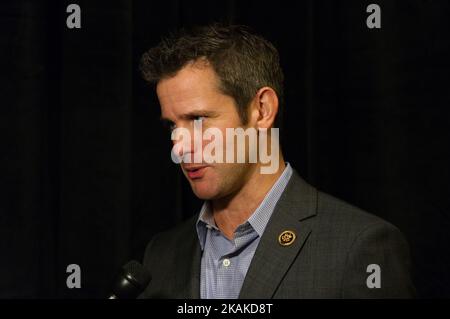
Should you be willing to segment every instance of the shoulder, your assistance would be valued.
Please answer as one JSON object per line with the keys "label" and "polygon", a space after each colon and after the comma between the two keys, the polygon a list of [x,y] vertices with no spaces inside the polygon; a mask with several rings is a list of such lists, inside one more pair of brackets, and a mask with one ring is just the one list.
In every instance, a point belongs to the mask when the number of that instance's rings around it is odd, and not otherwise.
{"label": "shoulder", "polygon": [[390,239],[391,244],[408,247],[403,235],[398,228],[389,222],[379,217],[345,201],[327,193],[321,191],[309,184],[297,174],[294,174],[289,186],[286,190],[286,195],[283,199],[284,203],[279,203],[284,207],[288,207],[297,218],[302,219],[309,218],[312,228],[311,238],[319,248],[334,251],[338,251],[345,254],[358,246],[357,243],[363,241],[368,245],[372,245],[376,246],[380,244],[380,240]]}
{"label": "shoulder", "polygon": [[282,203],[279,204],[294,211],[293,213],[300,219],[314,217],[314,223],[319,230],[323,230],[330,234],[334,233],[338,233],[344,236],[354,236],[361,232],[372,227],[377,228],[385,228],[393,230],[398,230],[395,226],[379,217],[332,195],[324,192],[311,185],[302,178],[295,170],[292,178],[285,191],[285,196],[281,198]]}
{"label": "shoulder", "polygon": [[361,209],[327,194],[318,192],[318,218],[319,240],[325,243],[324,238],[328,239],[329,244],[323,245],[332,245],[335,251],[341,251],[343,270],[342,277],[341,296],[345,298],[410,298],[416,295],[415,289],[411,279],[411,263],[410,248],[402,232],[394,225]]}
{"label": "shoulder", "polygon": [[[331,254],[342,270],[340,274],[342,298],[359,298],[363,297],[374,298],[407,298],[415,296],[415,292],[410,273],[411,269],[410,248],[402,232],[395,226],[389,222],[364,210],[326,193],[317,190],[317,200],[315,228],[312,233],[312,239],[315,250],[326,254]],[[369,289],[368,279],[374,265],[383,273],[381,289]],[[332,264],[331,260],[326,260]]]}
{"label": "shoulder", "polygon": [[375,215],[324,192],[318,191],[317,196],[316,221],[315,226],[316,234],[320,240],[329,240],[348,252],[357,247],[359,242],[364,242],[365,246],[381,247],[382,241],[391,245],[400,246],[404,249],[409,249],[404,236],[400,230],[393,224]]}
{"label": "shoulder", "polygon": [[398,229],[394,225],[379,217],[345,201],[337,198],[329,194],[319,191],[317,191],[317,216],[321,223],[325,224],[341,232],[360,233],[371,228],[388,228],[394,230]]}
{"label": "shoulder", "polygon": [[144,256],[144,264],[147,265],[152,264],[153,262],[165,257],[171,259],[170,256],[175,254],[182,246],[197,240],[195,226],[198,217],[198,213],[184,221],[165,231],[155,234],[148,244],[147,244]]}

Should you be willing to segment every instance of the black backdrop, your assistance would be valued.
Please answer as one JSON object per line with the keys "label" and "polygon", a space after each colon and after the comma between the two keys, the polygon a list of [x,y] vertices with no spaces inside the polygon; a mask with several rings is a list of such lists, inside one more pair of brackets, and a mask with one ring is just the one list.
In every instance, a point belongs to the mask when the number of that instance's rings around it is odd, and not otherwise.
{"label": "black backdrop", "polygon": [[[314,1],[264,2],[258,1],[82,1],[1,1],[0,6],[0,98],[0,298],[31,297],[102,297],[119,267],[131,258],[141,259],[145,244],[154,234],[195,213],[201,203],[193,197],[185,180],[170,159],[170,139],[159,123],[159,110],[155,95],[140,78],[138,64],[140,55],[168,31],[180,27],[217,21],[247,24],[274,42],[279,49],[286,78],[286,104],[283,136],[286,159],[311,183],[397,225],[409,239],[413,254],[415,281],[421,297],[450,297],[449,143],[450,139],[449,51],[450,3],[446,1]],[[378,3],[382,11],[382,29],[371,30],[365,25],[367,4]],[[74,2],[81,6],[81,29],[67,29],[66,24],[66,5]],[[66,288],[66,266],[73,263],[81,265],[82,289]]]}

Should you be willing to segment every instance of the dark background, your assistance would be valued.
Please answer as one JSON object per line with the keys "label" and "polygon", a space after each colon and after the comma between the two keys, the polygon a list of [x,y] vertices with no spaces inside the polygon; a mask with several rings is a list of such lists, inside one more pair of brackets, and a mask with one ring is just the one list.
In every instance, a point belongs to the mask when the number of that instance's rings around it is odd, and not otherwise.
{"label": "dark background", "polygon": [[[120,266],[130,259],[141,259],[146,243],[154,234],[195,213],[201,203],[193,197],[186,181],[170,158],[171,138],[159,123],[159,109],[155,94],[140,77],[137,67],[141,54],[156,43],[168,30],[216,21],[247,24],[272,41],[279,49],[286,78],[285,126],[283,134],[285,157],[306,180],[321,189],[356,205],[397,225],[410,241],[413,257],[415,282],[421,297],[450,297],[450,206],[449,193],[450,131],[449,56],[450,4],[447,0],[369,1],[208,1],[77,1],[1,1],[0,9],[0,298],[103,297]],[[66,5],[74,2],[81,6],[81,29],[67,29],[66,24]],[[79,263],[82,273],[82,289],[66,288],[66,266]],[[380,4],[382,12],[382,29],[368,29],[366,7],[371,3]]]}

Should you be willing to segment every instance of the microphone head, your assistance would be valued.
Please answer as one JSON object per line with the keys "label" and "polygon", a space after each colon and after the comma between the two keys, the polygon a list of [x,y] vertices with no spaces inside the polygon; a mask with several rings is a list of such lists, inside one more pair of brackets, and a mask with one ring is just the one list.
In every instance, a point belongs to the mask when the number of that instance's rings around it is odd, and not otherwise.
{"label": "microphone head", "polygon": [[132,260],[122,267],[122,270],[120,274],[116,279],[113,286],[112,293],[109,297],[109,299],[133,299],[137,297],[146,287],[151,280],[151,276],[149,272],[138,261]]}

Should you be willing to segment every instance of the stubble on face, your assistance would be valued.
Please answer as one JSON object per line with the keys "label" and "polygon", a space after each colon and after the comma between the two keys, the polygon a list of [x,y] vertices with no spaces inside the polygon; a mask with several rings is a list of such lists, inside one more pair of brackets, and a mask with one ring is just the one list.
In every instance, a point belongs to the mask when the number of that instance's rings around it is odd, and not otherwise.
{"label": "stubble on face", "polygon": [[[184,127],[190,130],[193,137],[193,122],[197,116],[203,117],[202,125],[204,130],[209,127],[218,128],[225,137],[227,128],[243,127],[234,99],[219,90],[219,81],[216,74],[210,65],[203,63],[191,63],[180,70],[175,76],[161,80],[157,86],[157,92],[161,107],[161,117],[171,122],[177,127]],[[231,196],[240,190],[256,171],[254,163],[202,163],[198,164],[181,164],[182,171],[188,180],[195,195],[201,199],[208,200],[217,200]],[[193,156],[199,151],[191,140],[191,145],[184,147],[183,152]],[[202,141],[203,149],[210,142]],[[192,171],[190,169],[203,166],[200,170]]]}

